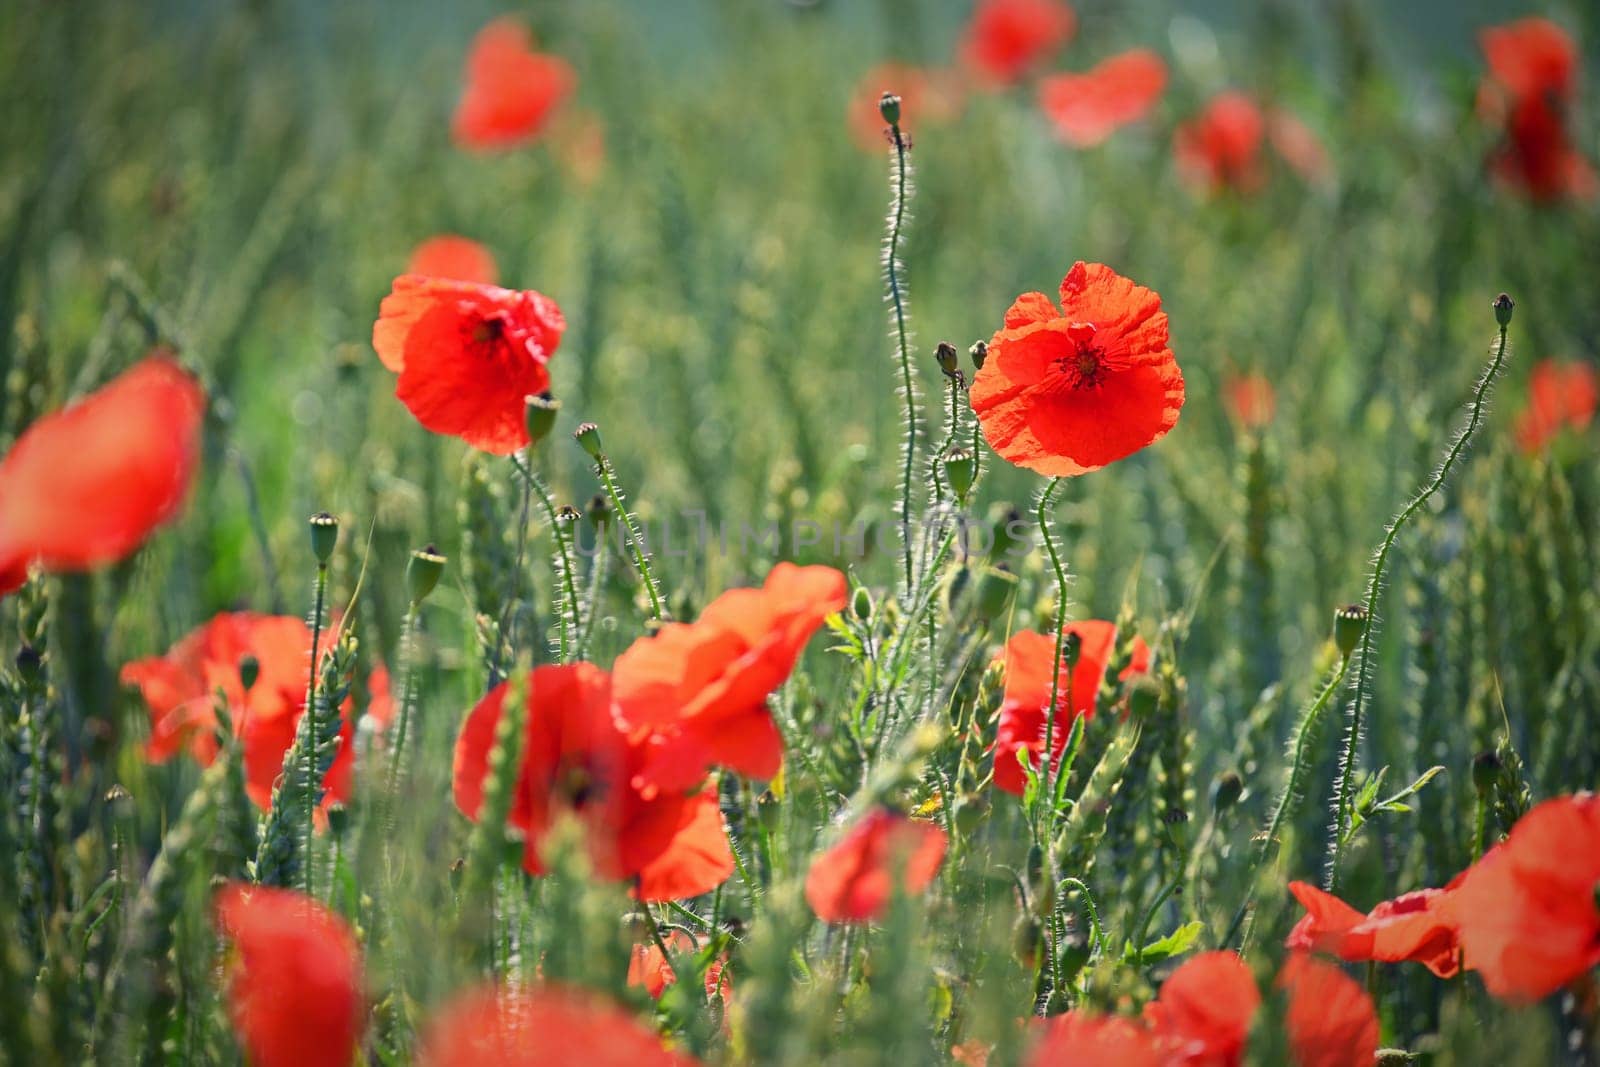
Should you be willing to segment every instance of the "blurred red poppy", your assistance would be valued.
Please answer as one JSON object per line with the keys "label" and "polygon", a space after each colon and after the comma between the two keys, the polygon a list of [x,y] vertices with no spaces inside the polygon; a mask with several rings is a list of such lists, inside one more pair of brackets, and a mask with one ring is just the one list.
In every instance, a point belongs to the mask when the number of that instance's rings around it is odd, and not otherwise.
{"label": "blurred red poppy", "polygon": [[1290,112],[1275,107],[1266,111],[1266,127],[1267,139],[1278,156],[1305,182],[1315,185],[1324,184],[1333,177],[1333,166],[1328,152],[1320,139],[1309,126]]}
{"label": "blurred red poppy", "polygon": [[1502,139],[1489,156],[1489,169],[1496,178],[1541,202],[1564,198],[1589,199],[1600,193],[1600,181],[1591,165],[1578,153],[1568,127],[1569,109],[1577,94],[1579,51],[1570,37],[1557,24],[1541,18],[1528,18],[1480,32],[1480,43],[1490,70],[1479,90],[1478,109],[1484,120],[1502,128]]}
{"label": "blurred red poppy", "polygon": [[234,1028],[254,1067],[350,1067],[364,1026],[365,1004],[361,958],[357,942],[345,921],[312,899],[290,890],[234,883],[221,888],[216,899],[216,921],[220,932],[234,946],[226,995]]}
{"label": "blurred red poppy", "polygon": [[537,52],[530,31],[515,18],[501,18],[488,23],[475,37],[467,59],[464,92],[453,117],[452,130],[456,142],[469,150],[507,149],[539,137],[553,112],[573,91],[577,78],[569,63],[558,57]]}
{"label": "blurred red poppy", "polygon": [[1489,166],[1492,175],[1504,183],[1525,193],[1534,200],[1547,202],[1567,198],[1589,201],[1600,191],[1600,181],[1591,165],[1575,149],[1558,105],[1547,97],[1530,96],[1513,100],[1501,140],[1490,155]]}
{"label": "blurred red poppy", "polygon": [[1178,128],[1175,135],[1174,152],[1180,170],[1192,181],[1213,191],[1230,189],[1250,193],[1260,188],[1265,178],[1261,157],[1261,149],[1266,130],[1266,119],[1261,109],[1251,97],[1238,91],[1227,91],[1214,96],[1198,116]]}
{"label": "blurred red poppy", "polygon": [[1229,414],[1240,427],[1249,430],[1258,430],[1271,423],[1276,407],[1276,394],[1270,379],[1257,372],[1229,376],[1224,383],[1224,397]]}
{"label": "blurred red poppy", "polygon": [[1135,49],[1108,58],[1084,73],[1060,73],[1041,79],[1038,92],[1039,105],[1062,139],[1075,147],[1090,147],[1102,143],[1119,127],[1142,119],[1151,111],[1165,89],[1168,74],[1166,65],[1157,53],[1146,49]]}
{"label": "blurred red poppy", "polygon": [[1073,9],[1061,0],[979,0],[960,44],[960,54],[964,63],[979,80],[994,85],[1007,85],[1018,81],[1070,40],[1076,27]]}
{"label": "blurred red poppy", "polygon": [[616,697],[623,721],[629,728],[648,737],[649,758],[634,782],[647,795],[696,787],[712,765],[721,765],[752,778],[771,779],[780,769],[784,745],[767,707],[766,698],[787,679],[806,643],[828,615],[843,609],[848,586],[843,574],[832,568],[779,562],[760,587],[728,590],[707,606],[694,624],[667,623],[653,636],[635,641],[614,663]]}
{"label": "blurred red poppy", "polygon": [[658,1035],[616,1005],[595,994],[552,984],[526,989],[486,986],[457,996],[438,1011],[424,1030],[417,1057],[418,1067],[547,1067],[579,1063],[596,1067],[695,1067],[699,1062],[690,1055],[667,1049]]}
{"label": "blurred red poppy", "polygon": [[0,596],[22,586],[32,565],[54,572],[81,572],[123,558],[180,511],[197,468],[205,397],[197,382],[171,358],[154,354],[87,397],[37,420],[23,432],[0,465]]}
{"label": "blurred red poppy", "polygon": [[1288,991],[1289,1001],[1285,1025],[1293,1060],[1297,1067],[1370,1067],[1375,1061],[1381,1033],[1374,1003],[1361,984],[1336,967],[1295,953],[1286,960],[1278,975],[1276,985]]}
{"label": "blurred red poppy", "polygon": [[525,424],[525,398],[547,391],[551,381],[546,366],[566,330],[564,316],[553,300],[536,291],[517,291],[463,281],[409,274],[395,278],[391,292],[382,302],[373,333],[373,345],[385,367],[398,374],[396,395],[424,427],[437,433],[458,436],[477,449],[504,455],[526,446],[529,440]]}
{"label": "blurred red poppy", "polygon": [[840,841],[813,861],[805,883],[805,898],[818,917],[829,923],[870,922],[886,913],[897,880],[907,895],[919,895],[931,884],[944,859],[948,840],[943,828],[880,807],[862,818]]}
{"label": "blurred red poppy", "polygon": [[901,128],[909,133],[923,124],[934,125],[950,122],[960,115],[964,102],[961,86],[953,72],[889,61],[871,68],[858,82],[848,104],[848,121],[851,134],[857,145],[867,151],[881,150],[885,145],[886,125],[879,110],[879,102],[884,92],[892,92],[901,99]]}
{"label": "blurred red poppy", "polygon": [[[675,983],[677,978],[671,963],[658,945],[651,941],[633,946],[627,974],[627,983],[631,986],[641,986],[654,999],[659,999],[667,987]],[[707,967],[704,977],[705,996],[710,1000],[722,995],[724,999],[731,995],[731,985],[726,970],[724,959],[717,959]],[[673,954],[684,955],[695,952],[699,947],[693,938],[680,930],[669,930],[663,939]]]}
{"label": "blurred red poppy", "polygon": [[1242,1062],[1250,1025],[1262,999],[1250,970],[1238,955],[1229,951],[1208,951],[1192,957],[1176,969],[1162,985],[1157,999],[1145,1007],[1145,1019],[1169,1053],[1168,1061],[1204,1067],[1232,1067]]}
{"label": "blurred red poppy", "polygon": [[1536,364],[1530,376],[1527,401],[1517,418],[1514,432],[1519,447],[1531,454],[1541,452],[1565,431],[1583,432],[1592,424],[1600,394],[1600,380],[1591,364],[1580,362],[1563,363],[1550,358]]}
{"label": "blurred red poppy", "polygon": [[1488,64],[1490,77],[1499,88],[1515,97],[1552,96],[1565,100],[1575,95],[1578,67],[1578,50],[1571,38],[1561,27],[1548,19],[1532,17],[1480,31],[1479,42]]}
{"label": "blurred red poppy", "polygon": [[[524,867],[533,874],[544,873],[541,849],[556,819],[564,814],[576,817],[585,827],[590,858],[602,876],[631,882],[640,900],[664,900],[698,895],[719,885],[734,871],[713,786],[696,791],[662,791],[647,798],[632,784],[646,757],[647,735],[626,733],[616,716],[610,676],[590,663],[535,668],[526,679],[527,735],[509,822],[524,833]],[[502,682],[471,710],[459,733],[455,748],[453,786],[457,807],[472,820],[478,815],[494,732],[512,685]]]}
{"label": "blurred red poppy", "polygon": [[1350,962],[1419,962],[1443,979],[1460,971],[1461,961],[1454,920],[1446,906],[1447,890],[1429,889],[1411,892],[1381,903],[1365,915],[1334,896],[1304,882],[1289,882],[1289,890],[1308,912],[1292,930],[1285,944],[1289,949],[1322,951]]}
{"label": "blurred red poppy", "polygon": [[1600,903],[1596,896],[1600,880],[1600,797],[1588,793],[1551,799],[1535,806],[1513,827],[1508,837],[1459,877],[1447,906],[1456,923],[1467,967],[1479,971],[1491,995],[1520,1002],[1542,999],[1600,964]]}
{"label": "blurred red poppy", "polygon": [[447,234],[430,238],[417,245],[410,257],[407,267],[408,274],[442,278],[493,286],[497,280],[497,266],[494,258],[488,249],[478,242],[462,236]]}
{"label": "blurred red poppy", "polygon": [[1168,343],[1168,322],[1157,295],[1102,265],[1077,262],[1060,285],[1061,311],[1042,292],[1023,293],[1006,313],[1003,326],[990,340],[988,359],[974,377],[969,398],[991,448],[1010,462],[1048,476],[1081,474],[1102,467],[1160,440],[1176,424],[1184,399],[1184,380]]}
{"label": "blurred red poppy", "polygon": [[[303,711],[309,678],[311,633],[303,618],[242,612],[220,614],[182,639],[165,654],[130,662],[121,668],[121,682],[138,687],[150,714],[151,732],[144,755],[152,762],[164,762],[185,749],[201,766],[209,766],[218,753],[215,704],[220,691],[242,746],[248,796],[262,810],[270,808],[272,791]],[[350,799],[354,761],[352,702],[344,702],[340,747],[324,779],[324,805]],[[367,713],[379,727],[387,725],[393,706],[387,688],[387,672],[375,667],[367,682],[371,698]],[[255,658],[260,674],[246,694],[238,666],[246,654]]]}
{"label": "blurred red poppy", "polygon": [[[1016,632],[997,659],[1004,666],[1004,693],[998,721],[994,760],[994,778],[997,788],[1021,796],[1027,781],[1017,754],[1026,750],[1029,764],[1038,770],[1045,731],[1045,708],[1050,702],[1052,680],[1050,672],[1056,642],[1052,636],[1032,631]],[[1052,731],[1052,768],[1060,761],[1073,720],[1080,716],[1091,716],[1116,640],[1116,624],[1101,620],[1070,621],[1062,631],[1080,638],[1079,660],[1069,673],[1062,664],[1057,685],[1057,710]],[[1150,649],[1140,637],[1133,637],[1131,661],[1118,677],[1125,679],[1148,672],[1151,660]]]}
{"label": "blurred red poppy", "polygon": [[1071,1064],[1086,1067],[1159,1067],[1172,1061],[1164,1058],[1159,1044],[1151,1034],[1132,1020],[1118,1016],[1100,1016],[1081,1010],[1074,1010],[1047,1020],[1039,1029],[1042,1034],[1023,1062],[1025,1067],[1064,1067]]}

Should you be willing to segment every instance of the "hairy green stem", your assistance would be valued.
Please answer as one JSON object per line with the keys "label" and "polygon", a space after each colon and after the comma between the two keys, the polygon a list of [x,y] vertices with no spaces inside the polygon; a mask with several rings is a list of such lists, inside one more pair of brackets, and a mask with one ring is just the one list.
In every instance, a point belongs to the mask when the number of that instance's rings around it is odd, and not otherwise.
{"label": "hairy green stem", "polygon": [[[319,677],[318,665],[320,650],[320,640],[323,624],[328,568],[326,563],[319,562],[315,586],[315,599],[313,620],[310,671],[307,696],[303,715],[313,717],[313,727],[315,723]],[[313,786],[307,794],[304,826],[305,842],[303,880],[305,894],[315,897],[314,847],[315,817],[317,798],[315,784],[317,778],[315,745],[307,745],[304,754],[306,776]],[[314,737],[317,732],[314,727],[309,734]]]}
{"label": "hairy green stem", "polygon": [[902,552],[904,595],[910,597],[913,584],[913,553],[911,533],[913,473],[916,453],[917,419],[915,383],[913,379],[904,285],[900,276],[899,252],[911,189],[909,177],[908,146],[898,124],[891,124],[890,130],[895,157],[892,184],[892,206],[884,256],[889,295],[892,303],[895,334],[905,408],[905,432],[900,507],[900,518],[903,525]]}
{"label": "hairy green stem", "polygon": [[645,552],[643,538],[616,484],[609,459],[603,455],[596,461],[596,471],[618,517],[623,524],[633,559],[644,584],[651,603],[652,618],[659,620],[664,617],[664,608],[660,591],[650,565],[649,558]]}
{"label": "hairy green stem", "polygon": [[568,662],[572,646],[569,640],[569,630],[575,636],[580,626],[580,604],[574,578],[574,567],[565,527],[547,487],[522,458],[513,453],[512,461],[525,480],[526,485],[539,499],[556,544],[556,566],[559,571],[566,604],[557,603],[558,627],[558,656],[562,663]]}

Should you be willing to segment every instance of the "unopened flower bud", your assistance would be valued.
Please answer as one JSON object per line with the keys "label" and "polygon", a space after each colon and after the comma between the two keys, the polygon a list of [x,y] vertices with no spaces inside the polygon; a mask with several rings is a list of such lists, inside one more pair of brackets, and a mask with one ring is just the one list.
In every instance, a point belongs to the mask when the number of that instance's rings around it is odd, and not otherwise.
{"label": "unopened flower bud", "polygon": [[612,507],[609,499],[604,493],[597,493],[590,500],[587,509],[587,517],[593,526],[598,530],[604,531],[609,525],[612,515]]}
{"label": "unopened flower bud", "polygon": [[245,693],[249,693],[253,688],[260,675],[260,662],[254,654],[246,653],[240,657],[237,665],[242,688]]}
{"label": "unopened flower bud", "polygon": [[999,559],[1010,555],[1021,545],[1025,544],[1026,529],[1024,516],[1016,507],[1009,505],[1000,505],[992,513],[991,539],[993,546],[991,554],[993,558]]}
{"label": "unopened flower bud", "polygon": [[1061,656],[1062,664],[1069,670],[1074,669],[1078,663],[1081,656],[1082,646],[1082,638],[1075,632],[1070,632],[1063,635],[1061,646],[1062,651]]}
{"label": "unopened flower bud", "polygon": [[946,456],[944,462],[946,474],[953,492],[958,500],[963,500],[971,488],[976,472],[975,458],[972,452],[962,447],[951,450]]}
{"label": "unopened flower bud", "polygon": [[946,377],[955,378],[960,376],[958,354],[956,348],[948,342],[940,342],[936,348],[936,358],[942,372]]}
{"label": "unopened flower bud", "polygon": [[37,682],[42,673],[43,657],[39,650],[30,644],[24,644],[17,653],[15,659],[15,666],[22,679],[30,685]]}
{"label": "unopened flower bud", "polygon": [[409,594],[413,604],[420,604],[434,589],[448,560],[431,543],[424,548],[413,552],[409,561],[406,574]]}
{"label": "unopened flower bud", "polygon": [[111,786],[104,795],[104,800],[107,806],[115,809],[115,814],[123,814],[131,809],[132,796],[128,790],[119,783]]}
{"label": "unopened flower bud", "polygon": [[881,95],[878,106],[880,114],[885,122],[893,126],[898,126],[901,116],[901,98],[892,92],[886,91]]}
{"label": "unopened flower bud", "polygon": [[1334,641],[1342,657],[1348,659],[1359,645],[1367,629],[1368,617],[1365,608],[1357,604],[1350,604],[1336,610],[1334,626]]}
{"label": "unopened flower bud", "polygon": [[343,838],[350,825],[350,816],[347,808],[343,803],[335,802],[328,806],[326,813],[330,832],[336,837]]}
{"label": "unopened flower bud", "polygon": [[314,554],[320,566],[327,566],[337,543],[339,527],[338,519],[326,512],[321,512],[312,516],[309,521],[311,541]]}
{"label": "unopened flower bud", "polygon": [[1237,772],[1229,770],[1219,775],[1213,786],[1212,795],[1213,809],[1218,812],[1226,811],[1235,805],[1242,796],[1244,785],[1243,780]]}
{"label": "unopened flower bud", "polygon": [[1480,752],[1473,758],[1471,772],[1473,785],[1479,794],[1486,797],[1494,791],[1502,779],[1503,763],[1498,753],[1491,749]]}
{"label": "unopened flower bud", "polygon": [[1009,608],[1019,586],[1019,579],[1003,564],[984,571],[979,578],[976,589],[975,605],[978,616],[986,621],[993,622],[1003,617]]}
{"label": "unopened flower bud", "polygon": [[771,790],[767,788],[757,797],[757,816],[764,830],[769,834],[776,833],[779,827],[779,822],[781,814],[781,805],[777,797]]}
{"label": "unopened flower bud", "polygon": [[562,403],[547,392],[537,395],[531,395],[525,398],[525,423],[529,439],[529,448],[537,446],[554,428]]}
{"label": "unopened flower bud", "polygon": [[1042,922],[1032,914],[1025,912],[1019,916],[1013,931],[1013,949],[1016,960],[1026,969],[1031,970],[1038,965],[1042,931]]}
{"label": "unopened flower bud", "polygon": [[567,522],[578,522],[582,517],[577,508],[569,504],[559,506],[556,516],[558,521]]}
{"label": "unopened flower bud", "polygon": [[953,821],[956,828],[964,837],[968,837],[975,832],[989,811],[988,800],[980,794],[958,796],[953,813]]}
{"label": "unopened flower bud", "polygon": [[586,422],[579,425],[574,432],[574,438],[585,451],[594,459],[598,460],[602,458],[602,445],[598,426],[591,422]]}
{"label": "unopened flower bud", "polygon": [[466,870],[466,859],[458,858],[448,867],[448,878],[452,891],[459,891]]}
{"label": "unopened flower bud", "polygon": [[969,357],[976,370],[982,370],[988,355],[988,344],[980,339],[969,348]]}
{"label": "unopened flower bud", "polygon": [[869,622],[873,616],[874,606],[873,598],[869,590],[864,586],[859,586],[853,593],[851,603],[851,610],[856,619],[862,622]]}
{"label": "unopened flower bud", "polygon": [[1502,327],[1509,326],[1514,308],[1514,300],[1506,293],[1502,292],[1496,299],[1493,304],[1497,323]]}

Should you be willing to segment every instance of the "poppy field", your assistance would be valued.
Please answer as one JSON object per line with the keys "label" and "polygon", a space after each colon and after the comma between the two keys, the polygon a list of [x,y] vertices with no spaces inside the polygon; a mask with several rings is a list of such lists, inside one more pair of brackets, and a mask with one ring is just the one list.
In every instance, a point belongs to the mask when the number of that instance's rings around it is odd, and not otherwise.
{"label": "poppy field", "polygon": [[1600,12],[1592,4],[1023,0],[539,0],[521,5],[15,2],[0,17],[0,795],[0,1064],[482,1065],[1147,1065],[1594,1064],[1600,1043],[1600,471],[1596,464],[1600,249]]}

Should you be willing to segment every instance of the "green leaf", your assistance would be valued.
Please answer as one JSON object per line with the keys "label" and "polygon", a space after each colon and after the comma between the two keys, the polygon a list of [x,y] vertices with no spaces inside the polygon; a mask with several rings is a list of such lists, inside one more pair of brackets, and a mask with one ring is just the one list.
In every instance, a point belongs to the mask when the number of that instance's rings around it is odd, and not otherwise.
{"label": "green leaf", "polygon": [[1179,927],[1169,934],[1144,946],[1142,950],[1134,948],[1131,943],[1124,944],[1123,959],[1124,963],[1149,965],[1159,963],[1187,951],[1195,945],[1204,927],[1203,922],[1195,921]]}

